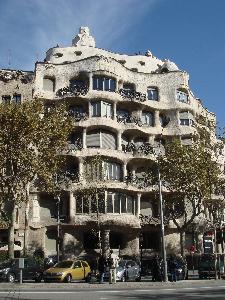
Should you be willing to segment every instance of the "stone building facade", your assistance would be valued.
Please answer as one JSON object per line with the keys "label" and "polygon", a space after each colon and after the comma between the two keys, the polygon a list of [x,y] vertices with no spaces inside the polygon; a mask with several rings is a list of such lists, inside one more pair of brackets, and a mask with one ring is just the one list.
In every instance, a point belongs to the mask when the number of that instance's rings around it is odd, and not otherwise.
{"label": "stone building facade", "polygon": [[[155,164],[153,155],[149,152],[149,146],[155,147],[156,151],[175,136],[179,137],[184,144],[189,144],[195,131],[194,124],[201,118],[215,125],[215,115],[204,108],[201,101],[194,96],[189,86],[189,74],[181,70],[171,61],[158,59],[148,50],[145,55],[123,55],[114,53],[95,47],[95,42],[87,27],[81,27],[78,35],[73,39],[72,46],[63,48],[57,46],[48,50],[44,61],[36,63],[34,72],[0,70],[0,96],[3,101],[24,101],[32,99],[43,99],[49,109],[55,102],[65,102],[74,121],[74,130],[68,143],[67,160],[67,167],[70,184],[63,187],[59,208],[61,221],[59,234],[61,251],[68,255],[77,255],[98,252],[96,232],[97,225],[101,227],[103,247],[116,249],[122,255],[139,255],[139,240],[141,231],[143,238],[142,249],[149,254],[160,250],[160,231],[158,218],[159,204],[153,193],[153,189],[146,175]],[[29,207],[18,212],[17,226],[15,240],[23,245],[25,238],[28,250],[42,249],[47,255],[56,253],[57,235],[57,204],[53,196],[41,191],[31,191]],[[95,186],[98,170],[92,164],[91,157],[101,156],[101,164],[104,175],[101,183],[97,182],[102,191],[97,200],[102,205],[96,209],[96,199],[81,192]],[[167,251],[176,251],[179,247],[179,239],[175,228],[171,224],[164,229]],[[24,238],[24,210],[29,216],[29,230]],[[140,215],[150,216],[150,221],[141,228]]]}

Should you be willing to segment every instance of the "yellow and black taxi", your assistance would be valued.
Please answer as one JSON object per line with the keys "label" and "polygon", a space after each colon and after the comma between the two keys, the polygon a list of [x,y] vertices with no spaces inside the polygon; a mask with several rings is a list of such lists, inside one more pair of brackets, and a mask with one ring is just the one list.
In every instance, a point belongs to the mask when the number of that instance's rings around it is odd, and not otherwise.
{"label": "yellow and black taxi", "polygon": [[43,278],[45,282],[55,281],[64,282],[70,282],[73,280],[81,280],[86,279],[91,271],[89,264],[85,261],[81,260],[65,260],[58,263],[54,266],[46,270],[43,274]]}

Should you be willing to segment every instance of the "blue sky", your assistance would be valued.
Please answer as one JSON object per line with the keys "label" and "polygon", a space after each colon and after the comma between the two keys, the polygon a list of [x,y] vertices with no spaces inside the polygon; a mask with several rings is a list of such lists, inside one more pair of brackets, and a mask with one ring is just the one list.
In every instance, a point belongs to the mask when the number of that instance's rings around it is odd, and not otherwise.
{"label": "blue sky", "polygon": [[92,34],[96,40],[97,47],[107,49],[115,52],[131,54],[138,52],[144,53],[149,48],[156,57],[163,59],[167,58],[175,62],[179,68],[187,71],[190,75],[190,85],[195,95],[203,100],[204,105],[211,111],[216,113],[219,126],[225,127],[225,0],[81,0],[0,0],[0,68],[7,68],[29,70],[33,70],[35,60],[42,60],[47,50],[58,43],[61,47],[71,45],[72,38],[76,35],[81,25],[89,26]]}

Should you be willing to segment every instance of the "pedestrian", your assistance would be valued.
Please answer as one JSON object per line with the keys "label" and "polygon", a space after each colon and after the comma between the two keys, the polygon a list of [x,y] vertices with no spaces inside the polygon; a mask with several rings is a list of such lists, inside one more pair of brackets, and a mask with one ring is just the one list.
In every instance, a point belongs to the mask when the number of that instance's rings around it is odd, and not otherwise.
{"label": "pedestrian", "polygon": [[99,278],[99,282],[101,285],[104,281],[104,277],[106,265],[107,265],[105,256],[101,254],[101,256],[99,257],[98,264]]}
{"label": "pedestrian", "polygon": [[110,250],[110,253],[108,261],[109,265],[109,283],[112,284],[112,283],[116,283],[116,269],[118,266],[119,257],[115,254],[114,255],[113,250]]}
{"label": "pedestrian", "polygon": [[176,282],[177,280],[177,269],[178,265],[175,257],[173,255],[169,261],[169,265],[171,276],[171,280],[172,282]]}
{"label": "pedestrian", "polygon": [[157,254],[153,259],[152,268],[152,281],[162,281],[162,277],[161,262],[160,258]]}

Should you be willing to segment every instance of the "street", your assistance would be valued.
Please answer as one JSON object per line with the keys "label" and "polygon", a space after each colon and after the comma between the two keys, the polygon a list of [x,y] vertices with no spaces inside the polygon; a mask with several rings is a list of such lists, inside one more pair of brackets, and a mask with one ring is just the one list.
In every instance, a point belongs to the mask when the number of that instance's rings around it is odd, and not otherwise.
{"label": "street", "polygon": [[76,283],[68,284],[43,284],[25,283],[24,285],[0,283],[0,299],[9,300],[16,299],[23,300],[28,299],[37,300],[41,299],[48,300],[68,300],[72,299],[81,300],[110,300],[121,299],[119,300],[150,299],[176,300],[185,299],[225,299],[225,284],[224,280],[209,280],[196,281],[186,281],[174,283],[156,283],[146,282],[136,283],[132,282],[124,283],[118,283],[114,285],[110,285],[107,283],[101,285],[95,284]]}

